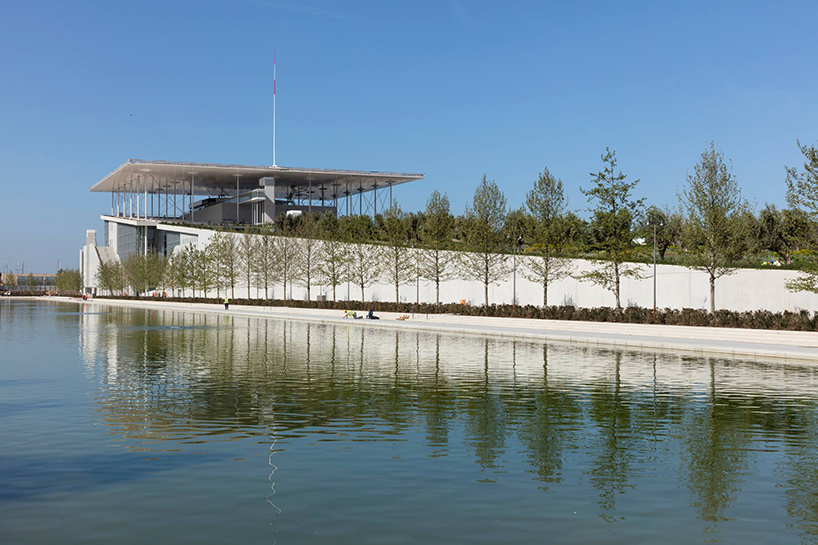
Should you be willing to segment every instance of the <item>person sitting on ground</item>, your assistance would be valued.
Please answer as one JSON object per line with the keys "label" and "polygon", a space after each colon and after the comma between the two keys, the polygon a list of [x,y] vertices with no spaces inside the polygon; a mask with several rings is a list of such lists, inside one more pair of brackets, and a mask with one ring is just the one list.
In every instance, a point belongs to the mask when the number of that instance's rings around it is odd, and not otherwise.
{"label": "person sitting on ground", "polygon": [[367,316],[368,319],[375,320],[379,319],[379,317],[374,315],[374,308],[371,306],[369,309]]}

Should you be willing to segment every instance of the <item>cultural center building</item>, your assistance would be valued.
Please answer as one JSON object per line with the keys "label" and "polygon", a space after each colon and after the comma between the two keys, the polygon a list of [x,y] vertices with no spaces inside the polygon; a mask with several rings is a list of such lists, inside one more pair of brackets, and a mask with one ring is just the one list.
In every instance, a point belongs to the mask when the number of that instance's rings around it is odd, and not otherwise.
{"label": "cultural center building", "polygon": [[97,245],[96,230],[86,231],[86,244],[80,251],[80,268],[85,293],[94,294],[97,288],[96,273],[101,263],[126,260],[128,256],[155,253],[169,258],[178,246],[206,244],[215,227],[239,228],[270,224],[278,214],[299,214],[305,212],[330,212],[337,215],[375,214],[393,205],[393,186],[422,179],[424,174],[386,172],[159,161],[130,159],[92,186],[89,191],[110,193],[110,213],[102,215],[104,230],[101,245]]}

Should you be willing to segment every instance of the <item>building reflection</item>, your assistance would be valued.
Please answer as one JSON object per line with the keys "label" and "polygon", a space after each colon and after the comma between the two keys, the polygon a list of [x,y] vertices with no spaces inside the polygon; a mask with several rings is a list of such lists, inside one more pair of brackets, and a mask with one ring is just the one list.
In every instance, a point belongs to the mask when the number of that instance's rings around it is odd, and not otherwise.
{"label": "building reflection", "polygon": [[545,493],[565,485],[568,474],[579,475],[594,491],[600,518],[614,523],[625,515],[619,501],[651,476],[656,464],[679,467],[674,488],[689,490],[689,505],[709,533],[727,519],[746,482],[765,470],[756,464],[766,438],[774,437],[783,450],[775,472],[780,475],[789,513],[806,535],[815,536],[818,509],[811,499],[818,473],[816,403],[818,375],[813,368],[679,354],[613,350],[556,343],[514,341],[398,330],[168,311],[112,309],[101,314],[80,313],[80,344],[88,371],[98,380],[97,415],[113,435],[126,438],[129,448],[156,450],[176,448],[173,443],[234,441],[249,438],[272,441],[270,464],[274,468],[275,452],[289,441],[315,433],[365,441],[391,441],[418,429],[428,457],[447,457],[453,449],[466,448],[481,473],[480,481],[492,482],[521,467]]}

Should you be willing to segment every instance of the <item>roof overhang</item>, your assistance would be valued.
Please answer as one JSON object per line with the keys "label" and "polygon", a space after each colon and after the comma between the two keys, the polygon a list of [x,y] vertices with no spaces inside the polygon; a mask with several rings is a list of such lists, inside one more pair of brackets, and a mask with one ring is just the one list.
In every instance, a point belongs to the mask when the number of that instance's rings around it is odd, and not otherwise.
{"label": "roof overhang", "polygon": [[338,170],[223,164],[153,161],[130,159],[89,188],[94,192],[128,192],[172,194],[191,193],[191,179],[193,183],[193,193],[197,195],[215,195],[249,191],[258,187],[260,178],[275,177],[276,186],[311,187],[313,191],[323,191],[327,197],[334,196],[338,197],[422,179],[424,174],[369,171]]}

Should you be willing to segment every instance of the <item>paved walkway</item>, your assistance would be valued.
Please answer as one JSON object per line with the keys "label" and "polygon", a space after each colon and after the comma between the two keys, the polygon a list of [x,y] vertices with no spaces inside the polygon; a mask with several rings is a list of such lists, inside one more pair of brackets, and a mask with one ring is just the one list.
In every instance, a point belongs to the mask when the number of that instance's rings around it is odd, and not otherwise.
{"label": "paved walkway", "polygon": [[[397,320],[403,315],[398,313],[378,312],[378,321],[345,319],[343,311],[337,310],[231,305],[227,312],[220,304],[184,303],[161,301],[130,301],[99,299],[85,303],[91,305],[108,305],[170,310],[192,311],[264,318],[287,319],[363,327],[413,329],[456,334],[469,334],[558,341],[630,348],[672,350],[703,354],[716,354],[809,363],[818,363],[818,332],[782,331],[725,328],[550,320],[465,316],[446,314],[409,314],[407,320]],[[83,302],[74,298],[50,298],[59,300]]]}

